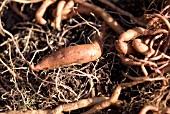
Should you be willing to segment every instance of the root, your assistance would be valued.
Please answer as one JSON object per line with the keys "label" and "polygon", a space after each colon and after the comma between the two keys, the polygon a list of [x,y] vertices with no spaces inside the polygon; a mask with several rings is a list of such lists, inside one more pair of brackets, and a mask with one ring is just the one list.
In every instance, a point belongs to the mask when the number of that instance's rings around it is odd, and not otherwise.
{"label": "root", "polygon": [[[54,11],[54,18],[57,14],[56,23],[56,28],[61,31],[50,30],[50,29],[35,23],[27,22],[17,23],[11,30],[6,30],[4,24],[0,18],[0,31],[2,42],[0,45],[1,50],[0,59],[0,77],[1,111],[8,111],[0,113],[1,114],[60,114],[65,112],[69,112],[83,108],[85,109],[80,111],[84,113],[84,114],[100,112],[111,106],[115,106],[122,109],[131,108],[136,105],[141,108],[140,110],[140,114],[145,114],[151,111],[154,113],[170,113],[169,103],[170,97],[169,87],[170,71],[170,57],[169,52],[170,42],[169,33],[170,29],[169,16],[169,5],[157,14],[150,14],[152,22],[151,27],[145,28],[145,24],[141,22],[131,14],[117,7],[109,1],[103,0],[97,0],[123,15],[129,17],[132,21],[131,23],[140,25],[140,27],[131,28],[125,32],[123,27],[105,10],[85,0],[62,0],[63,4],[58,4],[58,10]],[[42,4],[38,9],[35,17],[40,24],[45,24],[47,23],[43,16],[48,7],[58,0],[44,0]],[[82,18],[83,22],[81,23],[75,18],[69,20],[70,25],[64,25],[62,29],[60,26],[61,21],[76,15],[83,14],[87,15],[94,13],[95,24]],[[66,48],[60,49],[59,48],[69,41],[75,41],[75,37],[79,36],[83,36],[84,39],[79,39],[81,44],[85,40],[94,35],[94,40],[89,40],[89,44],[80,45],[73,42],[75,46],[69,46]],[[28,18],[16,8],[15,2],[24,3],[24,4],[41,2],[43,0],[10,0],[15,3],[13,10],[26,20]],[[110,42],[114,39],[108,39],[117,37],[116,34],[120,35],[115,44],[116,48],[118,52],[110,52],[110,50],[115,51],[111,46],[103,43],[107,36],[108,38],[106,42]],[[106,33],[106,28],[102,26],[100,21],[96,18],[101,17],[104,21],[116,33]],[[30,63],[36,63],[47,53],[57,49],[56,53],[49,56],[44,60],[35,66]],[[5,0],[1,2],[0,11],[3,11],[9,1]],[[88,30],[90,31],[83,30],[86,24],[96,30],[94,31]],[[127,72],[122,75],[117,72],[120,69]],[[160,27],[153,27],[155,22],[159,23]],[[77,4],[77,9],[73,8],[75,1]],[[84,112],[88,106],[92,108],[86,112]],[[74,66],[75,63],[82,64],[82,66]],[[130,99],[128,100],[121,97],[127,96]],[[121,62],[127,64],[127,67],[123,66]],[[14,33],[19,30],[21,31],[14,35]],[[90,62],[95,60],[98,59],[97,62]],[[88,31],[89,36],[85,35]],[[68,67],[64,65],[73,65]],[[120,63],[119,56],[122,60]],[[105,51],[102,56],[103,49]],[[97,28],[105,29],[100,31],[101,30]],[[34,72],[33,70],[38,71],[40,72]],[[78,25],[71,25],[75,23]],[[80,29],[73,29],[77,27]],[[46,71],[45,69],[51,69]]]}
{"label": "root", "polygon": [[135,22],[133,23],[137,23],[139,25],[144,27],[145,25],[146,27],[146,24],[136,19],[131,13],[127,12],[126,11],[121,9],[109,1],[107,0],[97,0],[101,2],[102,2],[102,3],[107,5],[117,12],[121,14],[122,15],[124,15],[128,17],[132,20]]}

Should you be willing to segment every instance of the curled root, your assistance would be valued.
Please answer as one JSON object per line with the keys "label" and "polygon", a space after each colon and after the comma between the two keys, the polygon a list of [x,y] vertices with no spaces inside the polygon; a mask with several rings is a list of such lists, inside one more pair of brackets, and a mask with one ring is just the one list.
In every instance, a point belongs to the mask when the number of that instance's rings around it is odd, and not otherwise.
{"label": "curled root", "polygon": [[[54,16],[54,26],[53,24],[54,28],[55,28],[60,31],[61,31],[61,26],[60,25],[62,20],[64,20],[64,18],[67,19],[66,16],[70,14],[69,13],[73,10],[74,5],[74,1],[72,0],[70,0],[70,1],[66,3],[66,1],[65,0],[61,0],[57,5],[57,6],[56,10],[54,10],[52,15]],[[70,15],[69,19],[71,17]]]}
{"label": "curled root", "polygon": [[60,22],[61,24],[62,10],[63,10],[66,3],[66,1],[64,0],[62,0],[58,3],[56,11],[56,16],[54,22],[54,28],[55,28],[60,31],[61,31]]}
{"label": "curled root", "polygon": [[[90,15],[92,11],[93,12],[93,10],[91,10],[91,9],[84,6],[80,4],[79,3],[76,9],[75,8],[73,12],[72,10],[74,9],[72,9],[71,5],[73,5],[68,3],[65,5],[65,6],[62,12],[62,15],[61,20],[66,20],[73,17],[77,15],[77,13],[86,15]],[[57,9],[53,10],[52,14],[55,19],[56,15],[56,10]],[[97,16],[98,16],[98,14],[94,14]],[[70,5],[68,6],[67,4],[68,4]]]}
{"label": "curled root", "polygon": [[47,8],[52,4],[56,2],[56,0],[44,0],[41,6],[40,6],[36,12],[36,15],[35,15],[37,22],[43,25],[47,23],[45,19],[44,20],[43,16]]}
{"label": "curled root", "polygon": [[73,0],[69,0],[69,1],[65,6],[62,12],[62,15],[66,15],[70,13],[71,12],[73,7],[74,7],[74,1]]}
{"label": "curled root", "polygon": [[158,109],[158,108],[154,106],[150,105],[144,107],[143,108],[140,112],[139,114],[147,114],[148,111],[156,111],[157,113]]}
{"label": "curled root", "polygon": [[170,107],[162,108],[164,109],[159,109],[158,107],[151,105],[146,105],[148,106],[144,106],[140,112],[139,114],[147,114],[148,111],[151,111],[156,114],[169,114],[170,112]]}

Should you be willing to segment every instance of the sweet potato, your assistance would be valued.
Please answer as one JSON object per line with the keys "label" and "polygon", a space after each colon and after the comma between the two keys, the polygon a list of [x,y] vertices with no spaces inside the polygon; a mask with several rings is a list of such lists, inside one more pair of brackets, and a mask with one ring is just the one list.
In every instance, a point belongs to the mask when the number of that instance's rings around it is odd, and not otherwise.
{"label": "sweet potato", "polygon": [[145,44],[143,43],[141,39],[135,39],[132,41],[132,45],[135,50],[140,53],[146,55],[150,52],[149,47]]}
{"label": "sweet potato", "polygon": [[141,27],[136,27],[131,29],[130,29],[120,35],[117,42],[116,43],[117,47],[115,48],[119,51],[118,52],[124,55],[131,53],[132,49],[131,44],[130,46],[128,42],[127,44],[128,41],[133,40],[134,40],[133,42],[133,46],[135,49],[137,51],[142,54],[147,55],[148,52],[149,54],[150,49],[149,51],[149,47],[140,41],[138,40],[140,39],[136,40],[135,39],[140,36],[153,35],[160,33],[164,33],[168,32],[162,29],[160,29],[156,31],[149,30]]}
{"label": "sweet potato", "polygon": [[135,27],[137,28],[130,29],[120,35],[117,42],[116,43],[117,47],[115,48],[120,52],[118,53],[123,53],[125,55],[131,53],[132,48],[131,45],[128,44],[127,41],[133,40],[139,36],[144,35],[148,33],[147,29],[145,29],[141,27]]}
{"label": "sweet potato", "polygon": [[60,67],[65,66],[76,64],[81,64],[96,60],[97,59],[101,56],[103,48],[102,43],[102,39],[104,36],[105,35],[101,33],[99,37],[99,35],[95,35],[95,38],[92,44],[86,44],[74,46],[70,46],[66,48],[63,48],[54,52],[50,55],[45,58],[41,61],[34,67],[32,67],[32,71],[33,70],[37,71],[47,69],[52,69]]}

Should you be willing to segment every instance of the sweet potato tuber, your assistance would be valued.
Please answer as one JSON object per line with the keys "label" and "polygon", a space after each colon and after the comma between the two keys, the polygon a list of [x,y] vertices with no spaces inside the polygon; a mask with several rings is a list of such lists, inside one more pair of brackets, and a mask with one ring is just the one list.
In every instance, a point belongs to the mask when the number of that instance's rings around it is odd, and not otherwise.
{"label": "sweet potato tuber", "polygon": [[120,52],[118,53],[123,53],[125,55],[131,53],[131,49],[132,50],[130,45],[128,45],[127,41],[133,40],[134,39],[140,36],[149,34],[147,29],[145,29],[141,27],[135,27],[137,28],[130,29],[120,35],[117,42],[116,41],[117,48],[116,49]]}
{"label": "sweet potato tuber", "polygon": [[33,70],[37,71],[47,69],[52,69],[64,66],[66,66],[74,64],[81,64],[96,60],[97,59],[101,56],[103,48],[102,43],[102,39],[104,36],[104,34],[102,32],[99,37],[99,35],[95,35],[95,38],[92,44],[87,44],[74,46],[70,46],[66,48],[63,48],[54,52],[50,55],[45,58],[39,63],[34,67],[32,67],[32,71]]}
{"label": "sweet potato tuber", "polygon": [[135,39],[132,41],[132,45],[135,50],[140,53],[146,55],[149,53],[150,53],[149,47],[145,44],[143,43],[141,39]]}

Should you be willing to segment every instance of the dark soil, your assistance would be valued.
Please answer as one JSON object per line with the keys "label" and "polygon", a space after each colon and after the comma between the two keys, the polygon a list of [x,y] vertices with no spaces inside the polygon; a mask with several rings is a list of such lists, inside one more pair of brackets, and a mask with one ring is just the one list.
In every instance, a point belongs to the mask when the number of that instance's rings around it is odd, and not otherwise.
{"label": "dark soil", "polygon": [[[89,98],[95,96],[111,96],[116,86],[124,82],[130,82],[132,81],[122,75],[122,71],[134,75],[140,70],[140,67],[135,67],[124,65],[119,57],[119,55],[114,46],[114,43],[118,36],[114,31],[109,28],[105,42],[103,54],[98,60],[80,65],[76,65],[50,70],[35,72],[38,77],[35,76],[27,64],[19,54],[14,43],[8,35],[0,35],[0,60],[1,58],[0,67],[0,111],[2,112],[12,110],[52,109],[60,104],[77,101],[78,99]],[[83,19],[78,16],[75,17],[62,22],[62,31],[58,31],[51,27],[50,24],[53,20],[51,13],[56,4],[55,4],[48,9],[44,17],[48,21],[47,25],[43,26],[37,23],[35,19],[35,12],[42,3],[28,4],[25,5],[21,4],[17,4],[24,14],[28,15],[29,19],[25,21],[11,9],[12,4],[10,1],[0,13],[3,27],[13,35],[17,43],[20,50],[27,61],[32,62],[36,64],[46,56],[50,54],[51,52],[61,48],[73,45],[89,43],[95,33],[95,29],[85,24]],[[160,96],[161,81],[157,81],[155,82],[149,82],[136,85],[123,90],[122,91],[119,100],[123,101],[122,105],[119,107],[112,106],[99,112],[102,114],[122,113],[127,114],[125,113],[135,114],[139,112],[144,105],[156,103],[156,97]],[[152,3],[148,0],[118,0],[117,2],[111,1],[117,5],[117,6],[133,14],[137,18],[142,19],[144,14],[158,12],[163,6],[164,2],[154,2]],[[108,11],[119,23],[126,30],[138,26],[137,24],[130,24],[130,19],[124,16],[121,16],[110,8],[94,0],[92,0],[94,4],[99,6]],[[103,21],[93,16],[81,15],[84,19],[92,23],[98,29],[101,25]],[[81,113],[86,111],[90,108],[86,108],[70,112],[68,113]],[[77,27],[73,27],[78,24],[81,24]],[[7,68],[9,67],[13,72],[13,73]]]}

